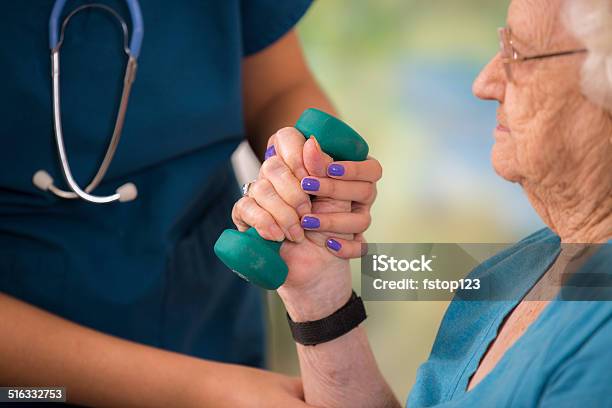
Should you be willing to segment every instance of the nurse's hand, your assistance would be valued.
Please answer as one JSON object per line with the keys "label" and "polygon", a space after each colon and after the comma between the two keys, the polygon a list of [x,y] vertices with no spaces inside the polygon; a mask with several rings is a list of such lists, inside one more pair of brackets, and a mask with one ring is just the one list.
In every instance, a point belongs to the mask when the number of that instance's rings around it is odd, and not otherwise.
{"label": "nurse's hand", "polygon": [[[193,390],[197,395],[184,406],[203,407],[270,407],[305,408],[309,406],[304,401],[304,394],[301,380],[276,373],[259,369],[239,365],[211,362],[206,361],[201,364],[201,371],[189,371],[195,383],[192,387],[184,387]],[[183,406],[179,404],[175,406]]]}

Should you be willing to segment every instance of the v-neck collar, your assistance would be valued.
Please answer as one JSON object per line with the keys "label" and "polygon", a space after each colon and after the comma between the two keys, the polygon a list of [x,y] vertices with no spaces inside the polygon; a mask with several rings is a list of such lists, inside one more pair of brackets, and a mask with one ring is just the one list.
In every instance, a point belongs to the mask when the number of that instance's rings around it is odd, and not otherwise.
{"label": "v-neck collar", "polygon": [[[466,393],[470,378],[474,375],[481,361],[491,344],[496,338],[503,322],[554,263],[561,251],[560,240],[558,236],[549,230],[549,235],[545,238],[529,245],[542,245],[546,250],[546,254],[541,254],[539,259],[533,259],[533,267],[518,273],[518,277],[511,273],[512,271],[504,270],[504,266],[494,265],[499,270],[492,273],[504,274],[505,281],[512,287],[512,292],[517,296],[512,300],[486,301],[493,303],[494,312],[490,313],[490,320],[486,328],[482,333],[481,341],[474,346],[471,355],[466,360],[451,384],[453,384],[445,400],[453,400],[458,393]],[[512,256],[521,256],[521,249]],[[542,313],[542,314],[550,307],[550,303]],[[470,392],[476,389],[478,385],[469,391]],[[528,254],[532,257],[537,254]]]}

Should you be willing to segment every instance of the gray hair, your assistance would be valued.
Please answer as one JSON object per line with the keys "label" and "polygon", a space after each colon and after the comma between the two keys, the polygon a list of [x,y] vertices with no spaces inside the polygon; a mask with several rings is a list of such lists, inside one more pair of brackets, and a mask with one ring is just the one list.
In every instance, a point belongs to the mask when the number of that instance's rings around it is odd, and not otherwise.
{"label": "gray hair", "polygon": [[612,113],[612,0],[566,0],[564,18],[567,26],[576,37],[583,42],[589,52],[582,68],[581,82],[583,94],[594,103]]}

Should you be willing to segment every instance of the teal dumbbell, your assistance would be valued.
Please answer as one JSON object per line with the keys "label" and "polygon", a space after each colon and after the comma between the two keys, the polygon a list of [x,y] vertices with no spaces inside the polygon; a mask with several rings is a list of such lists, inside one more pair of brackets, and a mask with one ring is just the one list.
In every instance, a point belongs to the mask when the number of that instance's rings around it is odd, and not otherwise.
{"label": "teal dumbbell", "polygon": [[[272,290],[276,289],[284,283],[288,273],[288,269],[279,252],[282,243],[263,239],[253,227],[245,232],[227,229],[221,234],[214,247],[215,253],[223,262],[227,266],[244,279],[266,289]],[[340,120],[324,112],[314,109],[307,109],[301,116],[294,127],[306,137],[315,136],[323,151],[330,155],[336,161],[362,161],[366,159],[369,149],[365,140],[349,126]]]}

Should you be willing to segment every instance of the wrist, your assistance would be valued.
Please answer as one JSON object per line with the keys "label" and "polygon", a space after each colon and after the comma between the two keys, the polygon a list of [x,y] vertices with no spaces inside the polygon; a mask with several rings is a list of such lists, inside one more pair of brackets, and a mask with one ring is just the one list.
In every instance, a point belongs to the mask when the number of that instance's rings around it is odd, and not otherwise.
{"label": "wrist", "polygon": [[347,303],[352,294],[352,285],[350,273],[347,265],[346,270],[334,271],[324,275],[322,279],[298,287],[283,285],[277,291],[284,304],[288,314],[293,321],[298,322],[315,321],[326,317],[332,314]]}

